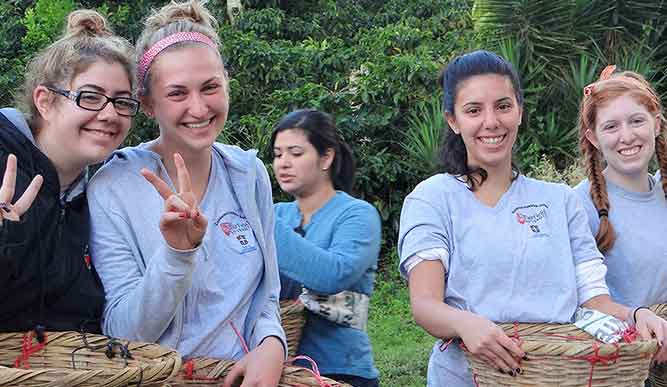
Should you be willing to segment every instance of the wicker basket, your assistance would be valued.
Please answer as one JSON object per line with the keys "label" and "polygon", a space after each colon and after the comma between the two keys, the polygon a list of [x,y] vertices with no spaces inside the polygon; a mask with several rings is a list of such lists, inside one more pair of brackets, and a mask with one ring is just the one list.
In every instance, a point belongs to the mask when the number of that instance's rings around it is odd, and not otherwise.
{"label": "wicker basket", "polygon": [[[197,358],[184,363],[180,374],[170,382],[170,387],[219,387],[235,363],[234,361],[213,359],[209,358]],[[322,376],[318,376],[310,370],[301,367],[289,366],[285,366],[280,380],[279,387],[352,387],[346,384],[340,383]]]}
{"label": "wicker basket", "polygon": [[281,322],[286,335],[288,348],[288,356],[292,357],[296,356],[302,335],[305,322],[304,304],[297,300],[280,300],[281,318]]}
{"label": "wicker basket", "polygon": [[589,386],[622,387],[643,387],[649,372],[650,361],[657,348],[656,340],[646,341],[636,340],[630,343],[606,344],[597,341],[591,336],[573,325],[539,324],[500,324],[505,333],[519,342],[522,349],[527,353],[528,361],[521,361],[522,374],[514,377],[502,373],[488,365],[484,361],[464,350],[476,383],[480,387],[513,386],[534,386],[585,387]]}
{"label": "wicker basket", "polygon": [[100,386],[109,387],[134,385],[149,386],[162,386],[178,373],[181,366],[181,357],[176,351],[154,344],[131,342],[124,340],[111,339],[105,336],[72,332],[46,332],[46,342],[41,346],[31,333],[8,333],[0,334],[0,386],[30,386],[87,387]]}
{"label": "wicker basket", "polygon": [[[652,387],[667,387],[667,367],[666,363],[661,365],[657,365],[652,367],[650,371],[649,377],[650,385]],[[663,319],[667,319],[667,304],[658,304],[651,306],[651,310]]]}

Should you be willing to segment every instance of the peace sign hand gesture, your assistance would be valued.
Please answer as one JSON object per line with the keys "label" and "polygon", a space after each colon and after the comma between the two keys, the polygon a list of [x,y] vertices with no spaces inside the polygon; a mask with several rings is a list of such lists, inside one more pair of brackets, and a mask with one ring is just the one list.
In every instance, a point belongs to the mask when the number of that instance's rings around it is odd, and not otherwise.
{"label": "peace sign hand gesture", "polygon": [[42,175],[36,175],[20,198],[14,204],[10,204],[15,192],[17,168],[17,158],[11,153],[7,159],[6,167],[0,191],[0,225],[3,219],[14,221],[19,221],[21,216],[30,208],[40,189],[43,182]]}
{"label": "peace sign hand gesture", "polygon": [[190,176],[183,159],[180,154],[174,153],[174,160],[177,172],[178,188],[178,193],[174,193],[166,182],[152,172],[144,168],[140,172],[155,188],[165,201],[165,208],[160,220],[160,229],[165,240],[170,247],[181,250],[188,250],[197,247],[203,239],[207,226],[207,219],[199,210],[195,194],[192,190]]}

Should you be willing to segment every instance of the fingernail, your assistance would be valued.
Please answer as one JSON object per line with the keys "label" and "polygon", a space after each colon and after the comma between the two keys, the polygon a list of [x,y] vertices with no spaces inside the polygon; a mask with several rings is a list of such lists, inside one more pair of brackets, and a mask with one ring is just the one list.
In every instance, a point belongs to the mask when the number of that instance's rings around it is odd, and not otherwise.
{"label": "fingernail", "polygon": [[510,376],[515,377],[516,375],[515,371],[511,370],[509,372]]}
{"label": "fingernail", "polygon": [[524,355],[522,358],[522,360],[527,361],[529,361],[529,357],[528,359],[527,355]]}
{"label": "fingernail", "polygon": [[516,368],[518,369],[515,369],[516,374],[520,375],[523,374],[523,370],[520,368]]}
{"label": "fingernail", "polygon": [[186,213],[179,213],[179,218],[188,218],[188,214]]}
{"label": "fingernail", "polygon": [[506,374],[504,370],[500,368],[498,368],[498,372],[500,372],[502,374]]}

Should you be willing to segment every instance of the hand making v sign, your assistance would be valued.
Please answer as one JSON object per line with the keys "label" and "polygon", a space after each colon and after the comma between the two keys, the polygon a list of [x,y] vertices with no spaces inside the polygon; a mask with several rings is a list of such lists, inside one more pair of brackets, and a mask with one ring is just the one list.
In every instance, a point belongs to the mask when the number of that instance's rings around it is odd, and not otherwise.
{"label": "hand making v sign", "polygon": [[199,209],[196,197],[193,191],[190,176],[184,161],[180,154],[174,153],[174,160],[177,172],[177,193],[173,192],[167,183],[152,172],[144,168],[141,173],[155,188],[165,201],[165,208],[160,220],[160,229],[165,240],[170,247],[181,250],[188,250],[197,247],[201,242],[206,232],[208,221]]}
{"label": "hand making v sign", "polygon": [[6,167],[0,191],[0,225],[3,219],[7,219],[13,221],[19,221],[21,216],[30,208],[41,187],[43,180],[42,175],[36,175],[20,198],[13,204],[10,204],[15,192],[17,165],[17,158],[11,153],[7,159]]}

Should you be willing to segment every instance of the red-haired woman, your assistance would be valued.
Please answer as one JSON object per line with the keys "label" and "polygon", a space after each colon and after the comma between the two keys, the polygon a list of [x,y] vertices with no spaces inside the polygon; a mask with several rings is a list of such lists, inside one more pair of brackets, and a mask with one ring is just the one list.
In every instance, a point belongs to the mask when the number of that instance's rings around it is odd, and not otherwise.
{"label": "red-haired woman", "polygon": [[[667,240],[664,236],[667,225],[667,139],[665,133],[665,120],[659,96],[646,80],[639,74],[629,71],[614,73],[615,66],[609,66],[603,72],[599,80],[585,88],[579,116],[580,138],[580,147],[586,167],[588,178],[575,187],[581,197],[588,214],[590,227],[605,258],[606,268],[606,280],[612,299],[622,304],[635,307],[667,302]],[[649,164],[656,155],[660,171],[655,175],[649,174]]]}

